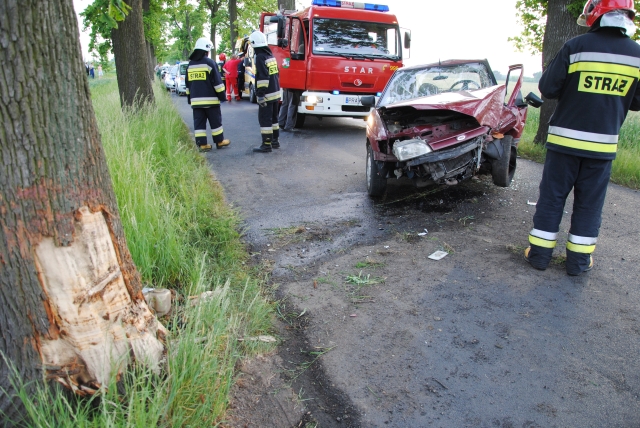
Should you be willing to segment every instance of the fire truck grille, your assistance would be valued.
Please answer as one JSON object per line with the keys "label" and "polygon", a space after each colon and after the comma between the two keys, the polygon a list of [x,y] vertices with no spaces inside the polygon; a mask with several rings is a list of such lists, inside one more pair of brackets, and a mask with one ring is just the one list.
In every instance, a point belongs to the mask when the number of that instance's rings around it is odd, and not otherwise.
{"label": "fire truck grille", "polygon": [[349,82],[343,82],[341,83],[342,87],[353,88],[362,88],[360,89],[367,88],[373,88],[374,84],[370,83],[363,83],[359,86],[357,86],[353,83]]}
{"label": "fire truck grille", "polygon": [[342,111],[347,112],[359,112],[366,113],[370,111],[370,107],[360,106],[353,106],[343,105],[342,107]]}

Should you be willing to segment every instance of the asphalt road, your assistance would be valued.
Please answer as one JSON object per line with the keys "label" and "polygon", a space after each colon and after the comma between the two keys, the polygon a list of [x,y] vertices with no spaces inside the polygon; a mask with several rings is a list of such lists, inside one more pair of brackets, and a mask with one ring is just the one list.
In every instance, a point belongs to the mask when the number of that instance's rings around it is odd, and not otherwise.
{"label": "asphalt road", "polygon": [[[292,407],[280,400],[280,411],[250,407],[261,416],[244,414],[249,426],[288,426],[308,409],[320,426],[413,427],[431,426],[454,427],[640,427],[640,264],[639,192],[613,185],[609,188],[593,271],[576,278],[567,276],[562,265],[563,242],[556,249],[557,263],[542,273],[524,263],[521,253],[527,242],[542,166],[521,159],[511,188],[496,188],[486,177],[430,192],[417,190],[394,181],[383,199],[374,202],[366,195],[365,174],[364,122],[351,119],[308,119],[303,131],[281,135],[281,149],[268,154],[254,153],[250,149],[260,144],[257,107],[246,101],[222,105],[224,133],[232,146],[204,154],[231,203],[239,209],[246,222],[246,237],[257,263],[267,266],[282,298],[283,344],[278,352],[281,362],[276,374],[299,373],[290,383],[303,405]],[[184,98],[172,97],[188,126],[192,129],[191,111]],[[451,253],[439,262],[428,259],[427,255],[443,248]],[[572,204],[569,200],[561,231],[567,231]],[[308,358],[323,353],[316,361]]]}

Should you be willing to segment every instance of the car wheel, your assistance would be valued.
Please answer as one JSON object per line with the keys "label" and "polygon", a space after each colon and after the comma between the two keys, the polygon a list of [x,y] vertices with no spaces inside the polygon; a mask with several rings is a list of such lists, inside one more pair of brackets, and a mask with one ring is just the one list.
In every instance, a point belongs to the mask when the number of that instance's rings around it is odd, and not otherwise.
{"label": "car wheel", "polygon": [[387,184],[387,179],[380,176],[378,167],[373,157],[373,151],[370,145],[367,145],[366,174],[367,190],[369,195],[373,197],[380,196],[385,192]]}
{"label": "car wheel", "polygon": [[256,104],[257,102],[257,96],[255,92],[254,86],[250,84],[249,89],[249,101],[252,103]]}
{"label": "car wheel", "polygon": [[306,114],[304,114],[298,113],[296,117],[295,128],[301,128],[305,125],[304,124],[306,118]]}
{"label": "car wheel", "polygon": [[513,138],[512,136],[507,135],[501,140],[503,151],[503,155],[498,159],[492,160],[491,165],[491,173],[494,184],[501,187],[509,187],[514,176],[516,168],[517,156],[517,151],[516,147],[512,146]]}

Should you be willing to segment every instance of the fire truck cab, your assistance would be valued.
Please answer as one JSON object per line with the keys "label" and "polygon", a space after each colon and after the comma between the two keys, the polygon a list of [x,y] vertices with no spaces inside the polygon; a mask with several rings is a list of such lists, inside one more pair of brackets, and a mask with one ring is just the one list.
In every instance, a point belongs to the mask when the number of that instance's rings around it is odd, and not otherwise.
{"label": "fire truck cab", "polygon": [[389,13],[388,6],[375,4],[334,0],[313,0],[312,5],[301,11],[283,11],[276,13],[262,13],[260,21],[260,29],[267,37],[267,41],[278,63],[280,75],[280,86],[285,90],[299,91],[300,95],[296,127],[302,127],[307,115],[319,117],[330,116],[366,118],[371,108],[360,104],[360,97],[366,95],[379,96],[393,73],[403,65],[403,47],[408,54],[411,37],[409,30],[401,30],[396,17]]}

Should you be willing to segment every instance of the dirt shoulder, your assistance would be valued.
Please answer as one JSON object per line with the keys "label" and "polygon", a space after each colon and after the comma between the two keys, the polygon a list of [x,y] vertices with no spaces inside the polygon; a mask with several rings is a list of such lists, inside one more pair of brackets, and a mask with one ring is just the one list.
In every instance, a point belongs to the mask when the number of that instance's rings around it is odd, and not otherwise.
{"label": "dirt shoulder", "polygon": [[[611,185],[596,256],[596,269],[576,279],[565,275],[563,261],[564,242],[556,249],[556,263],[545,272],[535,271],[521,259],[535,207],[526,203],[536,201],[540,165],[520,161],[518,177],[510,189],[497,188],[484,179],[429,193],[398,189],[393,199],[381,200],[374,207],[379,233],[360,242],[355,238],[363,225],[357,222],[301,224],[270,237],[268,246],[256,247],[258,262],[274,266],[272,279],[282,300],[279,307],[282,344],[272,359],[269,376],[290,389],[284,398],[295,410],[280,409],[287,419],[256,409],[264,418],[254,419],[249,407],[239,426],[361,426],[640,426],[640,366],[637,357],[640,346],[640,305],[637,213],[640,209],[640,194]],[[250,391],[270,408],[277,409],[273,402],[274,386],[261,380],[263,387]],[[437,261],[428,258],[433,252],[445,250],[449,255]],[[567,231],[571,204],[560,231]],[[232,403],[244,400],[239,392]]]}

